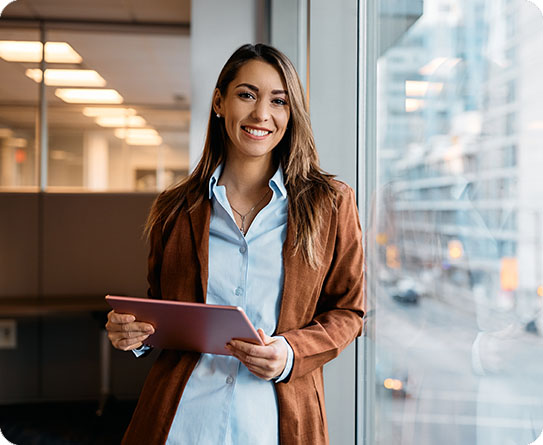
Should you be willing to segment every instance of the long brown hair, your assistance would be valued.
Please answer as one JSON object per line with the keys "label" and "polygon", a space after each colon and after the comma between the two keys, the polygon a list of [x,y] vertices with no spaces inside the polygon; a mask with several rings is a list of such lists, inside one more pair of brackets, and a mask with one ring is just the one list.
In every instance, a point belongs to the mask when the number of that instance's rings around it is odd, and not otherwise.
{"label": "long brown hair", "polygon": [[[334,207],[337,194],[331,175],[325,173],[320,168],[308,111],[301,82],[291,61],[277,49],[264,44],[251,45],[247,44],[236,50],[225,64],[219,76],[216,87],[224,97],[229,85],[235,78],[241,66],[252,60],[260,60],[268,63],[278,69],[286,84],[291,114],[287,129],[281,141],[273,150],[274,160],[282,167],[287,191],[290,220],[296,228],[294,246],[294,252],[301,251],[304,258],[311,267],[316,267],[319,263],[319,246],[317,236],[319,218],[327,208]],[[196,202],[187,210],[190,212],[207,198],[209,181],[216,168],[226,160],[227,136],[223,120],[216,117],[211,107],[202,157],[193,172],[179,184],[159,195],[153,205],[145,229],[147,236],[158,225],[163,233],[174,221],[181,205],[188,193],[195,193],[197,197]]]}

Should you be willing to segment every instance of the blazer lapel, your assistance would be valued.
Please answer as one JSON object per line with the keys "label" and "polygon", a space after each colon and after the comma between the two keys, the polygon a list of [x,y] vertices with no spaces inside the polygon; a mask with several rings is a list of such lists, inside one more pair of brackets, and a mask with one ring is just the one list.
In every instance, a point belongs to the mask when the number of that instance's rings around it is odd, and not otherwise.
{"label": "blazer lapel", "polygon": [[294,254],[295,227],[289,210],[287,220],[287,234],[283,248],[283,265],[284,271],[283,290],[278,321],[276,331],[279,333],[285,331],[291,323],[289,319],[298,313],[296,309],[298,299],[296,295],[299,288],[300,279],[305,275],[303,272],[307,266],[304,263],[301,253]]}
{"label": "blazer lapel", "polygon": [[[191,212],[189,212],[192,233],[195,245],[196,253],[200,266],[200,275],[204,302],[206,301],[208,274],[209,237],[211,207],[209,199],[205,199],[202,205],[198,206]],[[188,206],[192,206],[195,201],[195,196],[192,194],[187,197]]]}

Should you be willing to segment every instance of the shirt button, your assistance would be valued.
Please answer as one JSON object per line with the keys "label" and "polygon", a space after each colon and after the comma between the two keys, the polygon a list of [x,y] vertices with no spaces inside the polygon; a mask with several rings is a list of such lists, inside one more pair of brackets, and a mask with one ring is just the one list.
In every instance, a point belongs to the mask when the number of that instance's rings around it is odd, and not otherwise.
{"label": "shirt button", "polygon": [[237,296],[241,296],[243,292],[243,289],[240,287],[239,287],[235,289],[235,295]]}
{"label": "shirt button", "polygon": [[233,377],[229,376],[226,379],[226,383],[228,384],[232,384],[234,380]]}
{"label": "shirt button", "polygon": [[244,253],[246,252],[246,248],[245,246],[241,246],[239,249],[239,252],[243,254]]}

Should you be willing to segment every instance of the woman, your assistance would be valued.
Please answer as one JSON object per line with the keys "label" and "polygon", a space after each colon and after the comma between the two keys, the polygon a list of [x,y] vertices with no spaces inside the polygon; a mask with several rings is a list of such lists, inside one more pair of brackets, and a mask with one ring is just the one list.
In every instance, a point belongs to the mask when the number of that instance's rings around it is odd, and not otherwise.
{"label": "woman", "polygon": [[[163,350],[147,377],[136,409],[123,441],[127,444],[328,444],[324,402],[322,367],[361,333],[363,310],[363,258],[360,226],[352,189],[320,170],[302,86],[291,62],[275,48],[260,44],[241,46],[222,68],[214,93],[203,157],[192,174],[178,186],[162,193],[153,205],[146,228],[150,241],[149,270],[149,297],[241,306],[257,328],[265,347],[233,340],[227,345],[232,357],[171,350]],[[135,320],[132,315],[110,312],[107,327],[112,344],[118,349],[141,351],[142,343],[153,330],[152,326]]]}

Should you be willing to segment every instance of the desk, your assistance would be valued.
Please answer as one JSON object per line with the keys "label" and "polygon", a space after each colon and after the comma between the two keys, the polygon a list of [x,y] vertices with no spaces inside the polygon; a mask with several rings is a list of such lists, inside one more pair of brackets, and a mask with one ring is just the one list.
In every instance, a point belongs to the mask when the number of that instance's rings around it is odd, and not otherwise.
{"label": "desk", "polygon": [[63,315],[73,313],[108,312],[111,308],[105,301],[105,296],[87,296],[83,297],[47,297],[42,299],[34,298],[0,298],[0,317],[4,318],[9,317],[22,317],[53,316]]}
{"label": "desk", "polygon": [[100,319],[101,327],[99,342],[100,364],[100,399],[97,411],[98,416],[102,415],[105,405],[110,395],[110,360],[111,346],[105,328],[105,314],[112,309],[105,301],[105,296],[75,296],[69,297],[23,298],[0,298],[0,318],[46,317],[55,316],[69,316],[70,314],[87,313],[95,313],[101,315]]}

